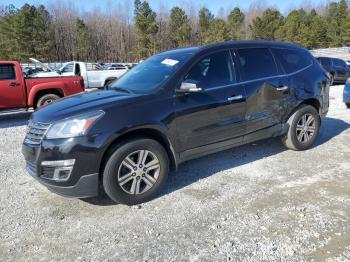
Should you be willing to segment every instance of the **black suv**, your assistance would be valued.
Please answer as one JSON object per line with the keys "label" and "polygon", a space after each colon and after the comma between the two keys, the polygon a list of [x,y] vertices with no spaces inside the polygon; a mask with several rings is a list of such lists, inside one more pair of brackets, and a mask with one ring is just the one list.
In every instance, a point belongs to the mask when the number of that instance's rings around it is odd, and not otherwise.
{"label": "black suv", "polygon": [[150,200],[160,192],[171,169],[176,169],[181,162],[269,137],[280,137],[287,147],[294,150],[305,150],[312,146],[318,135],[322,118],[327,114],[329,103],[329,79],[326,72],[307,50],[291,44],[259,41],[243,41],[174,50],[155,55],[132,69],[107,90],[71,96],[43,108],[32,114],[22,149],[29,173],[52,191],[62,195],[83,198],[96,196],[100,184],[110,198],[117,202],[130,205]]}
{"label": "black suv", "polygon": [[322,57],[318,57],[317,59],[326,71],[330,73],[331,77],[331,84],[336,83],[338,83],[345,84],[348,78],[350,78],[350,68],[346,63],[345,61],[337,58]]}

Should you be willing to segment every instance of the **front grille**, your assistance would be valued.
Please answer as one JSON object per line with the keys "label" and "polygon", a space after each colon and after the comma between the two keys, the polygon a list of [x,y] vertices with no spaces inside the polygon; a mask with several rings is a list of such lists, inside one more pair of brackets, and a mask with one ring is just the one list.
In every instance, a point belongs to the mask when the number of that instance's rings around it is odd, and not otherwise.
{"label": "front grille", "polygon": [[39,145],[41,142],[48,129],[50,126],[50,124],[46,124],[33,121],[30,120],[28,124],[28,131],[24,141],[25,143],[35,145]]}

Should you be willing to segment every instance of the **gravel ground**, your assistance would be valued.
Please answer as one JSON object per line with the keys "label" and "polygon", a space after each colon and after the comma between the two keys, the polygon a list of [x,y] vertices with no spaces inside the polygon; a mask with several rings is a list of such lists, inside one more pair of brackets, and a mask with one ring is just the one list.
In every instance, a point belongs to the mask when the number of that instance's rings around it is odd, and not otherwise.
{"label": "gravel ground", "polygon": [[331,108],[327,119],[323,122],[320,136],[315,147],[307,152],[297,152],[286,150],[276,138],[241,147],[185,163],[177,172],[173,172],[163,195],[151,202],[135,207],[116,205],[104,197],[89,200],[67,199],[51,193],[24,172],[24,161],[20,152],[21,144],[25,133],[26,115],[0,120],[0,171],[2,178],[0,193],[0,256],[2,261],[228,261],[311,261],[350,261],[350,146],[350,112],[341,101],[343,86],[334,86],[331,90]]}

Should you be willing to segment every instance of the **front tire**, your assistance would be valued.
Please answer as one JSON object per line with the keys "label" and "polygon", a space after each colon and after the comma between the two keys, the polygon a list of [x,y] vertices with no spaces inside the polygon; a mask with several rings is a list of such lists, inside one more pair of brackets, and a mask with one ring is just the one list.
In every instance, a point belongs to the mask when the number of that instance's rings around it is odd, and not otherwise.
{"label": "front tire", "polygon": [[146,138],[140,138],[128,141],[118,146],[110,155],[105,166],[103,174],[103,186],[106,193],[115,202],[128,205],[134,205],[149,201],[156,197],[161,191],[164,186],[168,176],[169,170],[169,161],[167,153],[163,146],[154,140]]}
{"label": "front tire", "polygon": [[298,151],[306,150],[312,147],[318,136],[320,128],[321,122],[320,116],[315,108],[309,105],[303,105],[297,109],[287,121],[289,125],[289,129],[286,135],[282,137],[282,141],[286,147],[293,150]]}

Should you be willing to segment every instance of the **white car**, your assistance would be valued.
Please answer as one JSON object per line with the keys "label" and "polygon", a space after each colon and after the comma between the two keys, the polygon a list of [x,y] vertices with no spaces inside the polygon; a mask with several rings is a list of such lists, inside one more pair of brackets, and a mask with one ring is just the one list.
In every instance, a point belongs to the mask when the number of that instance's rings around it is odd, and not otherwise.
{"label": "white car", "polygon": [[39,63],[42,67],[47,69],[47,72],[42,72],[32,75],[32,77],[52,77],[63,76],[61,77],[69,76],[73,76],[78,75],[83,77],[84,81],[85,88],[100,88],[108,86],[110,83],[119,78],[128,71],[128,68],[126,67],[122,69],[114,70],[104,70],[102,66],[98,64],[94,63],[87,63],[74,61],[66,63],[60,68],[56,71],[49,68],[39,61],[31,58],[31,62]]}

